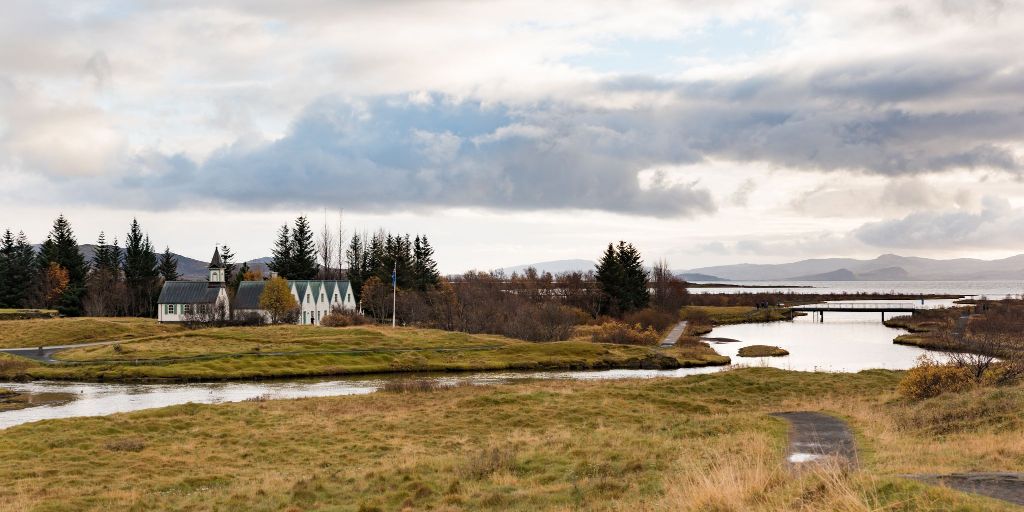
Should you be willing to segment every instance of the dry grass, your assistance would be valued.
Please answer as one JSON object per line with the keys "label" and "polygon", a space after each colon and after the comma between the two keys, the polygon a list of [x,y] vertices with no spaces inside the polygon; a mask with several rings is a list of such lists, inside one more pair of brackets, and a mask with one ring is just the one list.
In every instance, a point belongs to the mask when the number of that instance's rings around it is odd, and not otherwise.
{"label": "dry grass", "polygon": [[751,345],[739,348],[737,355],[741,357],[779,357],[789,355],[789,352],[777,346],[761,345]]}
{"label": "dry grass", "polygon": [[[461,387],[444,391],[241,403],[210,406],[188,405],[106,417],[41,422],[8,429],[0,439],[0,510],[403,510],[672,510],[1013,510],[1008,505],[898,478],[901,473],[964,470],[980,466],[1010,470],[1024,466],[1024,447],[1018,429],[1009,432],[989,425],[942,437],[895,425],[892,415],[905,405],[892,399],[899,373],[876,371],[853,374],[798,373],[771,369],[749,369],[688,378],[595,382],[532,382],[494,387]],[[766,413],[794,409],[831,411],[849,418],[861,444],[861,470],[828,467],[791,474],[783,463],[786,441],[786,424]]]}
{"label": "dry grass", "polygon": [[0,370],[0,377],[13,378],[24,376],[36,378],[82,380],[215,380],[427,371],[529,370],[635,368],[675,368],[686,366],[728,364],[728,358],[722,358],[708,348],[667,353],[653,347],[629,346],[572,341],[544,343],[527,342],[496,335],[469,334],[429,329],[366,326],[328,329],[311,326],[275,326],[271,327],[233,327],[189,331],[111,345],[77,348],[58,353],[56,357],[72,365],[44,365],[22,361],[20,369]]}
{"label": "dry grass", "polygon": [[116,318],[81,317],[75,318],[17,320],[0,322],[0,348],[33,347],[44,345],[61,345],[113,340],[129,340],[182,331],[182,327],[170,324],[161,324],[154,319],[134,318]]}

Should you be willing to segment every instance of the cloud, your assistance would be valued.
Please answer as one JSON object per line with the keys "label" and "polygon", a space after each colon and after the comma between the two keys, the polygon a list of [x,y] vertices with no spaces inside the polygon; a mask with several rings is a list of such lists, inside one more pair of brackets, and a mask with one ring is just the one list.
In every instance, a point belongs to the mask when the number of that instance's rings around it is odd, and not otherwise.
{"label": "cloud", "polygon": [[917,212],[898,219],[868,223],[855,230],[851,235],[865,243],[878,247],[918,249],[922,248],[951,249],[961,246],[978,247],[1019,247],[1024,241],[1024,209],[1013,208],[1006,199],[989,196],[983,198],[981,208],[976,211],[961,209],[946,211]]}

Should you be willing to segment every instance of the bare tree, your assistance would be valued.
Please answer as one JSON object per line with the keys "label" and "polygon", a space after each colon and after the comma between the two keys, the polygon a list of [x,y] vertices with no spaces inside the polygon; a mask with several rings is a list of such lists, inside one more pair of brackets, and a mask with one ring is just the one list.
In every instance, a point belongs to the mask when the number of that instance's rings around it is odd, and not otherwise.
{"label": "bare tree", "polygon": [[317,244],[317,251],[321,266],[321,277],[325,279],[331,279],[335,270],[335,243],[334,234],[328,225],[326,209],[324,211],[324,221]]}

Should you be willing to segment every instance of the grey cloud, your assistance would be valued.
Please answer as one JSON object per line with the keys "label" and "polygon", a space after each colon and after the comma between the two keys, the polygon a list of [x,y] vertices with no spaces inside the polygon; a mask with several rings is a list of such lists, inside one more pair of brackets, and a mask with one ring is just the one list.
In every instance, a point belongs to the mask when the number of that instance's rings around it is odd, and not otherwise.
{"label": "grey cloud", "polygon": [[936,248],[949,249],[961,245],[976,247],[1007,247],[1024,243],[1024,210],[1014,208],[1004,199],[985,197],[979,211],[960,210],[914,213],[899,219],[868,223],[855,230],[852,236],[865,243],[878,247],[901,248]]}

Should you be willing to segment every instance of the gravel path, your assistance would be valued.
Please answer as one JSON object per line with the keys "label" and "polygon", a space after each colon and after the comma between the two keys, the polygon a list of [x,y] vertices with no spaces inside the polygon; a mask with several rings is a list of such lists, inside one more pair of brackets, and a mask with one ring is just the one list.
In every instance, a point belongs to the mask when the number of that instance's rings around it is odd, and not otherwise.
{"label": "gravel path", "polygon": [[843,465],[856,466],[857,456],[851,429],[842,420],[822,413],[802,411],[775,413],[771,415],[785,420],[790,423],[788,462],[796,467],[806,463],[837,459]]}

